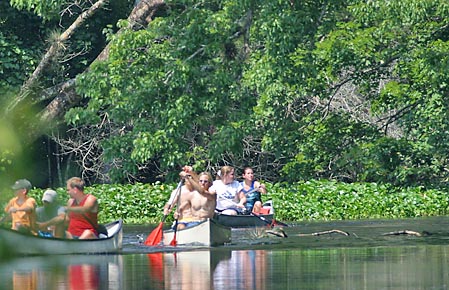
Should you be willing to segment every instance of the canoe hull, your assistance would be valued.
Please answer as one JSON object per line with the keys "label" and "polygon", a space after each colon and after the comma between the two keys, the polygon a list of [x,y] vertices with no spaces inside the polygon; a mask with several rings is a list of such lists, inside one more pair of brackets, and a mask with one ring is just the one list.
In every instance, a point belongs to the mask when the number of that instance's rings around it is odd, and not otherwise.
{"label": "canoe hull", "polygon": [[13,254],[34,255],[67,254],[90,254],[113,253],[119,252],[122,248],[123,233],[122,230],[122,221],[119,220],[106,225],[109,234],[108,238],[85,240],[74,240],[55,238],[46,238],[24,234],[10,229],[0,228],[0,245],[5,248],[15,253]]}
{"label": "canoe hull", "polygon": [[[217,246],[226,244],[231,242],[231,228],[223,226],[219,224],[215,221],[211,219],[208,219],[195,226],[180,230],[176,231],[176,241],[177,245],[202,246]],[[166,246],[170,244],[174,237],[174,230],[167,230],[163,232],[163,242]]]}
{"label": "canoe hull", "polygon": [[273,220],[274,214],[274,209],[272,200],[268,200],[263,204],[262,209],[264,213],[257,215],[253,214],[241,215],[228,215],[216,212],[213,219],[218,223],[227,227],[236,228],[254,227],[258,227],[269,226]]}
{"label": "canoe hull", "polygon": [[274,215],[273,214],[261,215],[257,216],[251,215],[228,215],[216,213],[214,217],[215,221],[220,224],[227,227],[237,228],[252,227],[259,227],[268,226],[273,219]]}

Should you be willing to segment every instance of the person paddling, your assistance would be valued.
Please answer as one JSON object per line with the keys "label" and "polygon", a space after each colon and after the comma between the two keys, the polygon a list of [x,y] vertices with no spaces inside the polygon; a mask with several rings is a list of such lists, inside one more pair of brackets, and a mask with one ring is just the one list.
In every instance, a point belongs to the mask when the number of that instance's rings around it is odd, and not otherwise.
{"label": "person paddling", "polygon": [[46,189],[42,197],[43,206],[36,208],[37,221],[36,223],[39,230],[39,235],[46,237],[54,237],[63,238],[65,229],[65,218],[66,212],[65,207],[60,205],[58,201],[57,191],[50,189]]}
{"label": "person paddling", "polygon": [[97,198],[90,194],[85,194],[84,189],[85,183],[80,177],[72,177],[67,182],[67,191],[71,198],[68,201],[66,209],[69,219],[69,224],[66,233],[66,238],[73,239],[97,239],[99,235],[97,231],[98,227],[98,213],[99,207]]}
{"label": "person paddling", "polygon": [[250,167],[245,167],[242,174],[243,180],[241,183],[243,187],[243,191],[247,199],[245,206],[248,213],[252,212],[258,214],[260,213],[262,207],[262,203],[261,194],[266,194],[266,189],[265,185],[255,180],[254,175],[253,169]]}
{"label": "person paddling", "polygon": [[[179,195],[170,200],[164,208],[164,214],[167,215],[171,209],[170,204],[179,204],[179,208],[174,214],[176,219],[178,219],[177,226],[177,230],[196,225],[208,218],[212,218],[214,214],[216,202],[216,194],[209,191],[209,186],[211,185],[212,179],[211,175],[205,172],[201,173],[197,175],[190,166],[184,166],[182,171],[179,174],[180,178],[184,180],[184,184],[181,188]],[[177,189],[172,194],[177,194]],[[180,197],[179,203],[177,202]]]}
{"label": "person paddling", "polygon": [[234,179],[234,168],[230,166],[223,166],[220,171],[220,179],[214,181],[210,189],[211,192],[215,192],[217,195],[217,202],[216,211],[223,213],[221,214],[234,215],[244,213],[246,209],[245,206],[246,201],[246,197],[243,192],[243,187],[238,181]]}
{"label": "person paddling", "polygon": [[34,198],[28,196],[29,190],[30,192],[32,186],[30,182],[26,179],[20,179],[15,182],[11,188],[15,191],[16,196],[9,201],[5,208],[5,213],[9,214],[12,220],[12,224],[11,229],[32,234],[36,234],[35,227],[36,215],[35,210],[36,206],[36,202]]}

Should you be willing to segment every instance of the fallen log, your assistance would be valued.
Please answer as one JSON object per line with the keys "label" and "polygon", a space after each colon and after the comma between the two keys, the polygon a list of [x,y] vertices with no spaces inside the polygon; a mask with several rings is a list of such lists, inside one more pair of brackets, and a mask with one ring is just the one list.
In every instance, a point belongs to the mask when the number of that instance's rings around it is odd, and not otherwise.
{"label": "fallen log", "polygon": [[306,234],[299,234],[296,236],[318,236],[327,234],[331,234],[335,233],[340,234],[346,236],[347,236],[351,235],[347,232],[336,229],[332,229],[332,230],[323,231],[319,232],[317,232]]}
{"label": "fallen log", "polygon": [[398,235],[411,235],[421,237],[422,235],[421,233],[413,231],[407,230],[402,230],[398,231],[395,231],[381,234],[383,235],[381,236]]}

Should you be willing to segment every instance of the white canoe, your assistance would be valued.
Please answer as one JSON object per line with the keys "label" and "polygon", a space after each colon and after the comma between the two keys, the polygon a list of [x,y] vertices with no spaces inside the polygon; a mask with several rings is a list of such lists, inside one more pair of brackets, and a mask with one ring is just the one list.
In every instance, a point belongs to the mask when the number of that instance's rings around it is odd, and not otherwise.
{"label": "white canoe", "polygon": [[69,239],[40,237],[21,233],[10,229],[0,228],[0,252],[5,251],[6,250],[15,254],[34,255],[63,254],[90,254],[113,253],[119,252],[122,248],[123,233],[122,228],[123,224],[121,220],[118,220],[105,225],[108,231],[108,237],[99,239],[81,240],[73,240]]}
{"label": "white canoe", "polygon": [[[176,230],[176,245],[202,246],[216,246],[223,245],[231,242],[231,228],[218,224],[215,220],[208,219],[197,225],[180,230]],[[163,232],[163,242],[165,246],[169,245],[174,238],[175,231],[171,229]]]}

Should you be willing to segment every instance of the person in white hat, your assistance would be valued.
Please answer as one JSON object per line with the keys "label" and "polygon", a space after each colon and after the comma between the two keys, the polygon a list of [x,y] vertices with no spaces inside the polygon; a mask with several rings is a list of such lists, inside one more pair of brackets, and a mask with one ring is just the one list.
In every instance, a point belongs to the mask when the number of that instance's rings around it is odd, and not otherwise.
{"label": "person in white hat", "polygon": [[37,221],[36,223],[39,230],[39,235],[46,237],[64,237],[65,227],[64,223],[65,219],[66,212],[65,207],[60,205],[58,202],[57,192],[51,189],[47,189],[44,193],[42,198],[43,206],[36,209]]}

